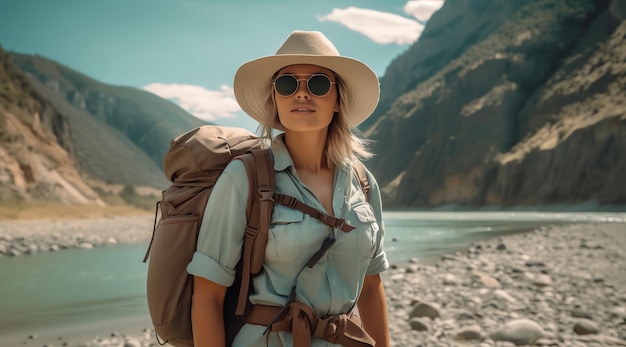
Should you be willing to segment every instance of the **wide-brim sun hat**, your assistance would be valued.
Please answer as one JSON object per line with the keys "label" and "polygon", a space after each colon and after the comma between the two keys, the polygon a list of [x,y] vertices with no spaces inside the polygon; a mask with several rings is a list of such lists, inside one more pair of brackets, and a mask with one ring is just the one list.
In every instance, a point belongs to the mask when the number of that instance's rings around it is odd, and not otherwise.
{"label": "wide-brim sun hat", "polygon": [[347,106],[343,115],[350,126],[355,127],[369,117],[378,104],[380,92],[379,80],[375,72],[366,64],[356,59],[340,55],[333,43],[323,34],[317,31],[293,31],[274,55],[260,58],[245,63],[237,70],[234,80],[234,92],[236,99],[243,111],[256,120],[260,122],[266,117],[272,116],[267,104],[268,93],[275,73],[284,67],[297,64],[310,64],[320,66],[333,71],[343,80],[347,91]]}

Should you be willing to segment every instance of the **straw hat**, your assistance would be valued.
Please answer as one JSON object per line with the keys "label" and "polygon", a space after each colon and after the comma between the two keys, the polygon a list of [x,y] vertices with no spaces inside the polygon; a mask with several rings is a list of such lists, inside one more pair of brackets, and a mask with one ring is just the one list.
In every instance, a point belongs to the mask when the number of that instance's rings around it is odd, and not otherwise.
{"label": "straw hat", "polygon": [[234,94],[241,108],[254,119],[260,122],[263,118],[268,116],[270,112],[267,108],[266,102],[270,88],[272,78],[277,71],[287,66],[297,64],[312,64],[332,70],[343,79],[348,95],[346,112],[344,116],[350,125],[355,127],[369,117],[376,107],[380,94],[379,82],[375,72],[364,63],[352,58],[341,56],[330,40],[320,32],[314,31],[294,31],[279,48],[275,55],[268,56],[253,60],[242,65],[235,74],[234,83]]}

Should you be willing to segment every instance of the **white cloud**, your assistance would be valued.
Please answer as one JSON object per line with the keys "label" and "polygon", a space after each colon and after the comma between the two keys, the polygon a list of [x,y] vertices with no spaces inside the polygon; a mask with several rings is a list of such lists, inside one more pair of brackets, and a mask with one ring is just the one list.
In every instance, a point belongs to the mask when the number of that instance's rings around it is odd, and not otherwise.
{"label": "white cloud", "polygon": [[335,9],[329,14],[319,18],[320,21],[331,21],[339,23],[354,31],[358,32],[366,36],[375,42],[383,44],[395,43],[399,45],[409,44],[417,40],[423,29],[423,25],[414,20],[403,17],[395,14],[368,9],[352,7],[342,9]]}
{"label": "white cloud", "polygon": [[404,9],[405,13],[413,16],[421,22],[424,23],[429,20],[431,16],[443,6],[445,0],[410,0],[405,4]]}
{"label": "white cloud", "polygon": [[201,119],[208,121],[214,121],[218,118],[233,118],[237,116],[235,113],[241,110],[235,99],[234,93],[232,88],[223,84],[219,91],[209,90],[202,87],[193,85],[170,84],[153,83],[144,87],[145,90],[176,103],[182,108],[193,115]]}
{"label": "white cloud", "polygon": [[366,36],[375,42],[383,44],[395,43],[399,45],[409,44],[415,42],[419,37],[424,29],[424,25],[430,18],[434,12],[438,11],[443,5],[445,0],[409,0],[403,8],[406,14],[415,17],[417,21],[395,14],[368,9],[354,7],[350,7],[343,9],[334,9],[330,14],[317,18],[321,21],[331,21],[339,23],[354,31],[358,32]]}

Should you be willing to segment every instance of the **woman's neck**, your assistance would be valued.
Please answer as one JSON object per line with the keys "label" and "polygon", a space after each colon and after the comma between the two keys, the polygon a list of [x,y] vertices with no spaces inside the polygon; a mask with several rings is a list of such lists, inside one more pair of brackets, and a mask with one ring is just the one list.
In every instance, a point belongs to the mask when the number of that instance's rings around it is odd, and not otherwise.
{"label": "woman's neck", "polygon": [[328,168],[325,151],[327,134],[326,132],[294,133],[290,132],[285,134],[285,143],[292,159],[297,170],[305,170],[313,173],[317,173],[323,169],[327,169]]}

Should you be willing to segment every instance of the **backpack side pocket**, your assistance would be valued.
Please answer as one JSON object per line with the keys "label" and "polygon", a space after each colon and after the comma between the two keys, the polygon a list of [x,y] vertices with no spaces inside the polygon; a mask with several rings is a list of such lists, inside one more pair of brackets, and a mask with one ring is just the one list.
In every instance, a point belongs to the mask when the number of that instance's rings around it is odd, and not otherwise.
{"label": "backpack side pocket", "polygon": [[199,222],[198,216],[192,215],[185,215],[181,216],[172,216],[160,221],[155,232],[147,278],[147,300],[155,331],[159,337],[165,341],[188,340],[192,341],[191,318],[191,302],[193,287],[193,276],[189,274],[186,269],[192,258],[196,248]]}

